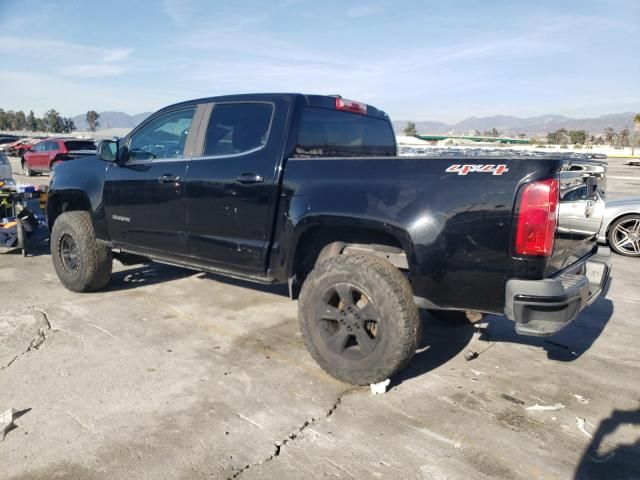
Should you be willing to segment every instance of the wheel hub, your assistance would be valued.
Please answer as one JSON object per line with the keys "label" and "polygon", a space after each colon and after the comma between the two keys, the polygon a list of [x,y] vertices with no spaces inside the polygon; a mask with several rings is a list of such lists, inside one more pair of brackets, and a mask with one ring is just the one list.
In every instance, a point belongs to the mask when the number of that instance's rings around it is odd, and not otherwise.
{"label": "wheel hub", "polygon": [[353,307],[351,305],[345,309],[340,309],[340,317],[339,322],[341,326],[345,328],[349,332],[353,332],[359,330],[363,327],[361,317]]}
{"label": "wheel hub", "polygon": [[59,243],[59,257],[64,270],[67,275],[72,275],[78,272],[79,266],[79,254],[77,245],[74,238],[70,234],[65,234],[61,236]]}
{"label": "wheel hub", "polygon": [[363,358],[372,352],[380,340],[378,327],[380,320],[379,314],[369,297],[358,287],[349,283],[339,283],[329,288],[323,296],[318,308],[318,319],[320,327],[320,334],[329,349],[344,358],[353,359]]}

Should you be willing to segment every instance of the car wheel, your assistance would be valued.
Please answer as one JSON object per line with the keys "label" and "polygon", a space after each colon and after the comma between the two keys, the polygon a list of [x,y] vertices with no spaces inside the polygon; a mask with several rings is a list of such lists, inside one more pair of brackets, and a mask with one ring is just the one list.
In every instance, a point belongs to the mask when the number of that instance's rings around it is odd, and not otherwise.
{"label": "car wheel", "polygon": [[74,211],[61,214],[55,221],[51,235],[51,250],[54,267],[58,277],[63,285],[70,290],[77,292],[85,292],[97,290],[106,286],[110,280],[112,268],[112,253],[109,248],[98,243],[95,236],[89,213],[84,211]]}
{"label": "car wheel", "polygon": [[35,172],[33,171],[25,160],[23,160],[22,163],[23,174],[30,177],[35,176]]}
{"label": "car wheel", "polygon": [[299,319],[303,340],[312,357],[330,375],[342,381],[356,385],[377,383],[390,377],[406,366],[416,351],[421,336],[421,323],[410,284],[400,270],[381,258],[367,255],[338,255],[316,265],[303,284],[299,300]]}
{"label": "car wheel", "polygon": [[609,229],[608,238],[608,242],[612,250],[621,255],[639,257],[640,255],[640,214],[630,214],[622,217],[613,222]]}

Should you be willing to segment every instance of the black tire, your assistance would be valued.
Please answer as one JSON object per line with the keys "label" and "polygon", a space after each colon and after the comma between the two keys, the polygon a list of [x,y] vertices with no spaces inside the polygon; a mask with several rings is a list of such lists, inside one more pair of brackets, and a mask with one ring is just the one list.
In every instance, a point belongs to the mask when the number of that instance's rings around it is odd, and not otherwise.
{"label": "black tire", "polygon": [[86,292],[98,290],[106,286],[110,280],[112,268],[112,253],[109,248],[98,243],[95,236],[89,213],[85,211],[72,211],[61,214],[55,221],[52,231],[50,244],[53,262],[58,278],[65,287],[75,292]]}
{"label": "black tire", "polygon": [[441,321],[450,323],[455,324],[469,324],[471,323],[464,311],[448,310],[429,310],[429,313],[434,317]]}
{"label": "black tire", "polygon": [[36,174],[29,166],[27,162],[23,160],[22,163],[23,174],[29,177],[32,177],[36,175]]}
{"label": "black tire", "polygon": [[621,255],[633,257],[640,257],[640,214],[629,214],[621,217],[614,221],[609,228],[607,236],[607,241],[613,251]]}
{"label": "black tire", "polygon": [[383,259],[367,255],[339,255],[328,259],[316,266],[305,280],[299,298],[299,321],[304,342],[314,360],[330,375],[342,381],[356,385],[378,383],[392,376],[406,366],[415,353],[421,338],[421,325],[411,286],[405,276],[395,267]]}

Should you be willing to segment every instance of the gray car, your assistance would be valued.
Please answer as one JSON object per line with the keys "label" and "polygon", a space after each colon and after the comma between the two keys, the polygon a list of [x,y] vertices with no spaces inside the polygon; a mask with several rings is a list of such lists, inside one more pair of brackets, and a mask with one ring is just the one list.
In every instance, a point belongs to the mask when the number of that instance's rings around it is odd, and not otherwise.
{"label": "gray car", "polygon": [[598,238],[599,242],[608,244],[617,253],[628,256],[640,257],[640,197],[629,198],[616,200],[607,200],[603,220],[599,232]]}
{"label": "gray car", "polygon": [[11,165],[8,158],[4,153],[0,153],[0,180],[5,179],[12,179],[12,170]]}

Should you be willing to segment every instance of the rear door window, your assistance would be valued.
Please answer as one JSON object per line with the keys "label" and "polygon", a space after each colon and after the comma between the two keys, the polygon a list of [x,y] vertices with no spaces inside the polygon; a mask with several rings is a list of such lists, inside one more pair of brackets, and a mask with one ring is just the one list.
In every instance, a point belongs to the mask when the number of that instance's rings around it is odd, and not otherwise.
{"label": "rear door window", "polygon": [[236,155],[245,153],[259,149],[266,144],[270,128],[273,111],[273,105],[269,103],[230,103],[226,104],[215,104],[207,130],[204,149],[204,156],[215,156]]}
{"label": "rear door window", "polygon": [[295,157],[331,157],[354,156],[396,156],[396,151],[395,137],[390,122],[386,120],[373,117],[346,112],[312,107],[305,107],[302,112],[300,127],[297,144],[294,154]]}

